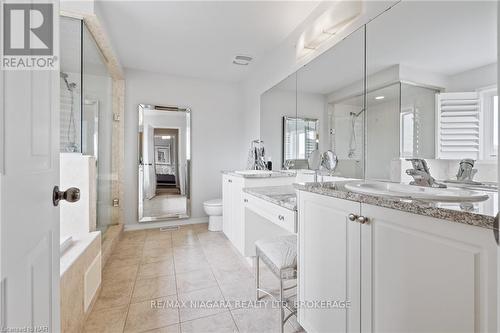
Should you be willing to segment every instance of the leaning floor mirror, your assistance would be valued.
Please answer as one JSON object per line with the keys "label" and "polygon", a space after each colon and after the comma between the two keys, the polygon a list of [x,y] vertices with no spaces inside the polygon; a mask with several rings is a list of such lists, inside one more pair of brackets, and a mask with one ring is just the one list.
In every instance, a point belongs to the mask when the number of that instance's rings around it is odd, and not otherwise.
{"label": "leaning floor mirror", "polygon": [[138,142],[139,146],[138,177],[139,184],[138,189],[138,218],[139,222],[147,222],[186,218],[190,217],[190,172],[191,150],[190,144],[191,126],[191,111],[187,108],[139,104],[138,109],[139,113]]}

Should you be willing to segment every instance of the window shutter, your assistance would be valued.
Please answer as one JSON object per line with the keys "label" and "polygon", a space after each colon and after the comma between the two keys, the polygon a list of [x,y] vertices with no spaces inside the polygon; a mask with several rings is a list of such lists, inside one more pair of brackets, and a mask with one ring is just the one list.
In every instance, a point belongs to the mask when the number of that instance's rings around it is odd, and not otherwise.
{"label": "window shutter", "polygon": [[480,147],[480,102],[478,93],[474,92],[459,92],[455,93],[446,93],[436,94],[436,133],[436,146],[437,158],[444,159],[461,159],[466,158],[479,159]]}

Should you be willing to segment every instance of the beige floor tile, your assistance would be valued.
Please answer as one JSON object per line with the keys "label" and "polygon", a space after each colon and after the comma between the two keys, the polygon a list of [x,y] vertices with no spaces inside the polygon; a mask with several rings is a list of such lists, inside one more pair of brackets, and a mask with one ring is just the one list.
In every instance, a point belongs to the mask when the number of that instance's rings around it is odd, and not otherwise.
{"label": "beige floor tile", "polygon": [[175,264],[175,268],[176,274],[188,272],[196,270],[209,270],[210,268],[209,264],[203,253],[189,254],[184,254],[176,252],[174,256]]}
{"label": "beige floor tile", "polygon": [[180,313],[180,321],[183,322],[227,311],[229,310],[225,306],[224,298],[218,287],[213,287],[211,288],[203,289],[187,293],[182,293],[178,295],[179,301],[185,302],[185,307],[181,307],[179,311]]}
{"label": "beige floor tile", "polygon": [[172,243],[174,247],[183,246],[197,246],[197,247],[201,246],[201,245],[196,234],[188,234],[190,235],[182,236],[174,236],[172,239]]}
{"label": "beige floor tile", "polygon": [[181,323],[181,329],[182,333],[233,333],[238,331],[229,311],[222,313],[186,322]]}
{"label": "beige floor tile", "polygon": [[217,286],[217,283],[211,271],[209,270],[199,270],[186,273],[176,274],[176,278],[177,286],[178,293],[188,293],[195,290],[204,289]]}
{"label": "beige floor tile", "polygon": [[116,267],[112,266],[105,266],[102,277],[103,283],[105,283],[108,281],[116,282],[123,281],[134,281],[136,278],[139,265],[132,265],[128,266],[120,266]]}
{"label": "beige floor tile", "polygon": [[226,267],[213,267],[213,273],[219,284],[229,284],[235,281],[244,281],[253,280],[254,276],[247,267],[243,265],[234,264]]}
{"label": "beige floor tile", "polygon": [[159,229],[155,229],[153,230],[148,230],[148,232],[146,234],[146,241],[150,240],[154,240],[171,239],[172,237],[172,233],[175,232],[170,230],[164,231],[159,231]]}
{"label": "beige floor tile", "polygon": [[139,256],[137,256],[125,258],[113,255],[111,256],[110,256],[106,265],[107,268],[115,268],[123,266],[131,266],[140,264],[142,258]]}
{"label": "beige floor tile", "polygon": [[161,261],[143,264],[139,265],[139,270],[137,278],[142,279],[152,278],[162,276],[169,276],[174,275],[174,265],[173,260],[169,258],[169,259]]}
{"label": "beige floor tile", "polygon": [[169,256],[173,255],[173,251],[171,247],[148,247],[150,248],[145,248],[142,252],[142,256],[145,257],[162,257]]}
{"label": "beige floor tile", "polygon": [[[165,302],[177,300],[175,296],[170,296],[168,297],[136,303],[130,305],[124,332],[140,332],[172,325],[179,323],[179,313],[178,308],[171,307]],[[157,302],[164,302],[161,304]]]}
{"label": "beige floor tile", "polygon": [[122,242],[136,242],[144,241],[146,237],[146,232],[143,230],[139,230],[137,231],[127,231],[123,232],[122,236],[120,240]]}
{"label": "beige floor tile", "polygon": [[94,309],[87,319],[84,329],[84,333],[119,333],[123,332],[123,328],[125,323],[128,307],[123,305],[122,307],[99,310]]}
{"label": "beige floor tile", "polygon": [[134,286],[134,280],[125,280],[123,281],[108,281],[102,284],[101,290],[94,306],[95,309],[103,309],[121,306],[126,305],[130,302],[131,297]]}
{"label": "beige floor tile", "polygon": [[159,238],[147,239],[144,243],[144,250],[158,248],[169,249],[169,251],[172,247],[172,241],[171,237],[166,237],[164,238]]}
{"label": "beige floor tile", "polygon": [[173,325],[172,325],[156,329],[145,331],[144,333],[181,333],[180,324],[175,324]]}
{"label": "beige floor tile", "polygon": [[280,323],[279,310],[270,308],[242,308],[244,309],[231,310],[232,314],[240,333],[253,333],[257,332],[262,333],[275,333],[280,331]]}
{"label": "beige floor tile", "polygon": [[174,274],[169,276],[162,276],[153,278],[138,280],[136,281],[132,297],[132,301],[133,303],[137,302],[176,294],[176,287],[175,278]]}
{"label": "beige floor tile", "polygon": [[169,253],[163,252],[162,253],[152,254],[143,255],[143,257],[141,259],[141,263],[143,264],[159,262],[160,261],[173,260],[173,253]]}
{"label": "beige floor tile", "polygon": [[256,301],[255,280],[245,280],[243,281],[234,281],[229,284],[221,284],[220,288],[225,300],[230,302],[232,308],[244,307],[246,302]]}

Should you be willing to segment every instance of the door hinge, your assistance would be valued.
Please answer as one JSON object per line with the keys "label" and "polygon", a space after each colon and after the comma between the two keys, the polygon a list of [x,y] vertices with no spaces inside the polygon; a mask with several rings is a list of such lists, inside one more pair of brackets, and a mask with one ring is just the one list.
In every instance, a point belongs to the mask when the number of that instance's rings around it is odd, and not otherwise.
{"label": "door hinge", "polygon": [[112,202],[113,207],[119,207],[119,200],[118,198],[114,198]]}

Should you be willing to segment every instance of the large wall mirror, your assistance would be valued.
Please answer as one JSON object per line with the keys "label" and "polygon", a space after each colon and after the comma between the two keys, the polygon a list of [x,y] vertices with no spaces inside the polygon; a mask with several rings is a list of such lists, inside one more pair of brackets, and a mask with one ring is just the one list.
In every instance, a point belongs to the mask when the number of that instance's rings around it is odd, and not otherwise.
{"label": "large wall mirror", "polygon": [[189,108],[167,107],[140,104],[138,108],[139,114],[139,159],[138,163],[139,187],[139,222],[146,222],[185,218],[190,217],[190,172],[191,150],[190,144],[191,126],[191,114]]}
{"label": "large wall mirror", "polygon": [[297,75],[294,73],[269,90],[262,94],[261,99],[260,122],[261,139],[264,143],[266,158],[270,159],[273,163],[273,168],[278,170],[284,167],[296,167],[296,163],[298,147],[296,132],[296,124],[295,120],[297,116],[296,86]]}
{"label": "large wall mirror", "polygon": [[364,135],[363,131],[364,115],[364,27],[353,33],[329,50],[302,68],[297,73],[297,113],[299,117],[316,118],[319,122],[319,129],[317,139],[317,147],[322,152],[329,150],[335,151],[339,160],[335,175],[359,178],[363,178]]}
{"label": "large wall mirror", "polygon": [[[272,141],[272,145],[267,145],[275,157],[280,133],[284,152],[291,146],[295,149],[289,157],[297,160],[298,168],[307,168],[307,164],[299,163],[307,154],[307,147],[317,147],[321,152],[331,149],[337,154],[339,161],[335,174],[339,176],[407,182],[411,179],[404,172],[410,165],[409,158],[426,158],[436,179],[446,180],[455,177],[461,159],[473,159],[478,170],[477,180],[481,182],[496,181],[498,132],[497,55],[497,3],[493,1],[404,1],[398,3],[363,27],[357,30],[279,84],[262,95],[261,122],[262,139]],[[271,97],[283,91],[287,87],[288,111],[295,107],[295,116],[291,116],[286,126],[279,120],[287,114],[278,111],[274,104],[270,103]],[[297,140],[308,135],[297,123],[304,119],[317,120],[316,142]],[[273,119],[270,115],[272,111],[276,112]]]}
{"label": "large wall mirror", "polygon": [[[366,178],[400,181],[407,177],[404,172],[409,166],[405,158],[427,158],[436,177],[441,179],[448,178],[458,167],[460,160],[467,158],[478,161],[478,177],[487,177],[486,170],[496,163],[498,111],[497,106],[497,71],[496,2],[468,1],[433,1],[399,3],[366,26],[367,109],[366,116]],[[452,170],[446,174],[445,169]]]}

